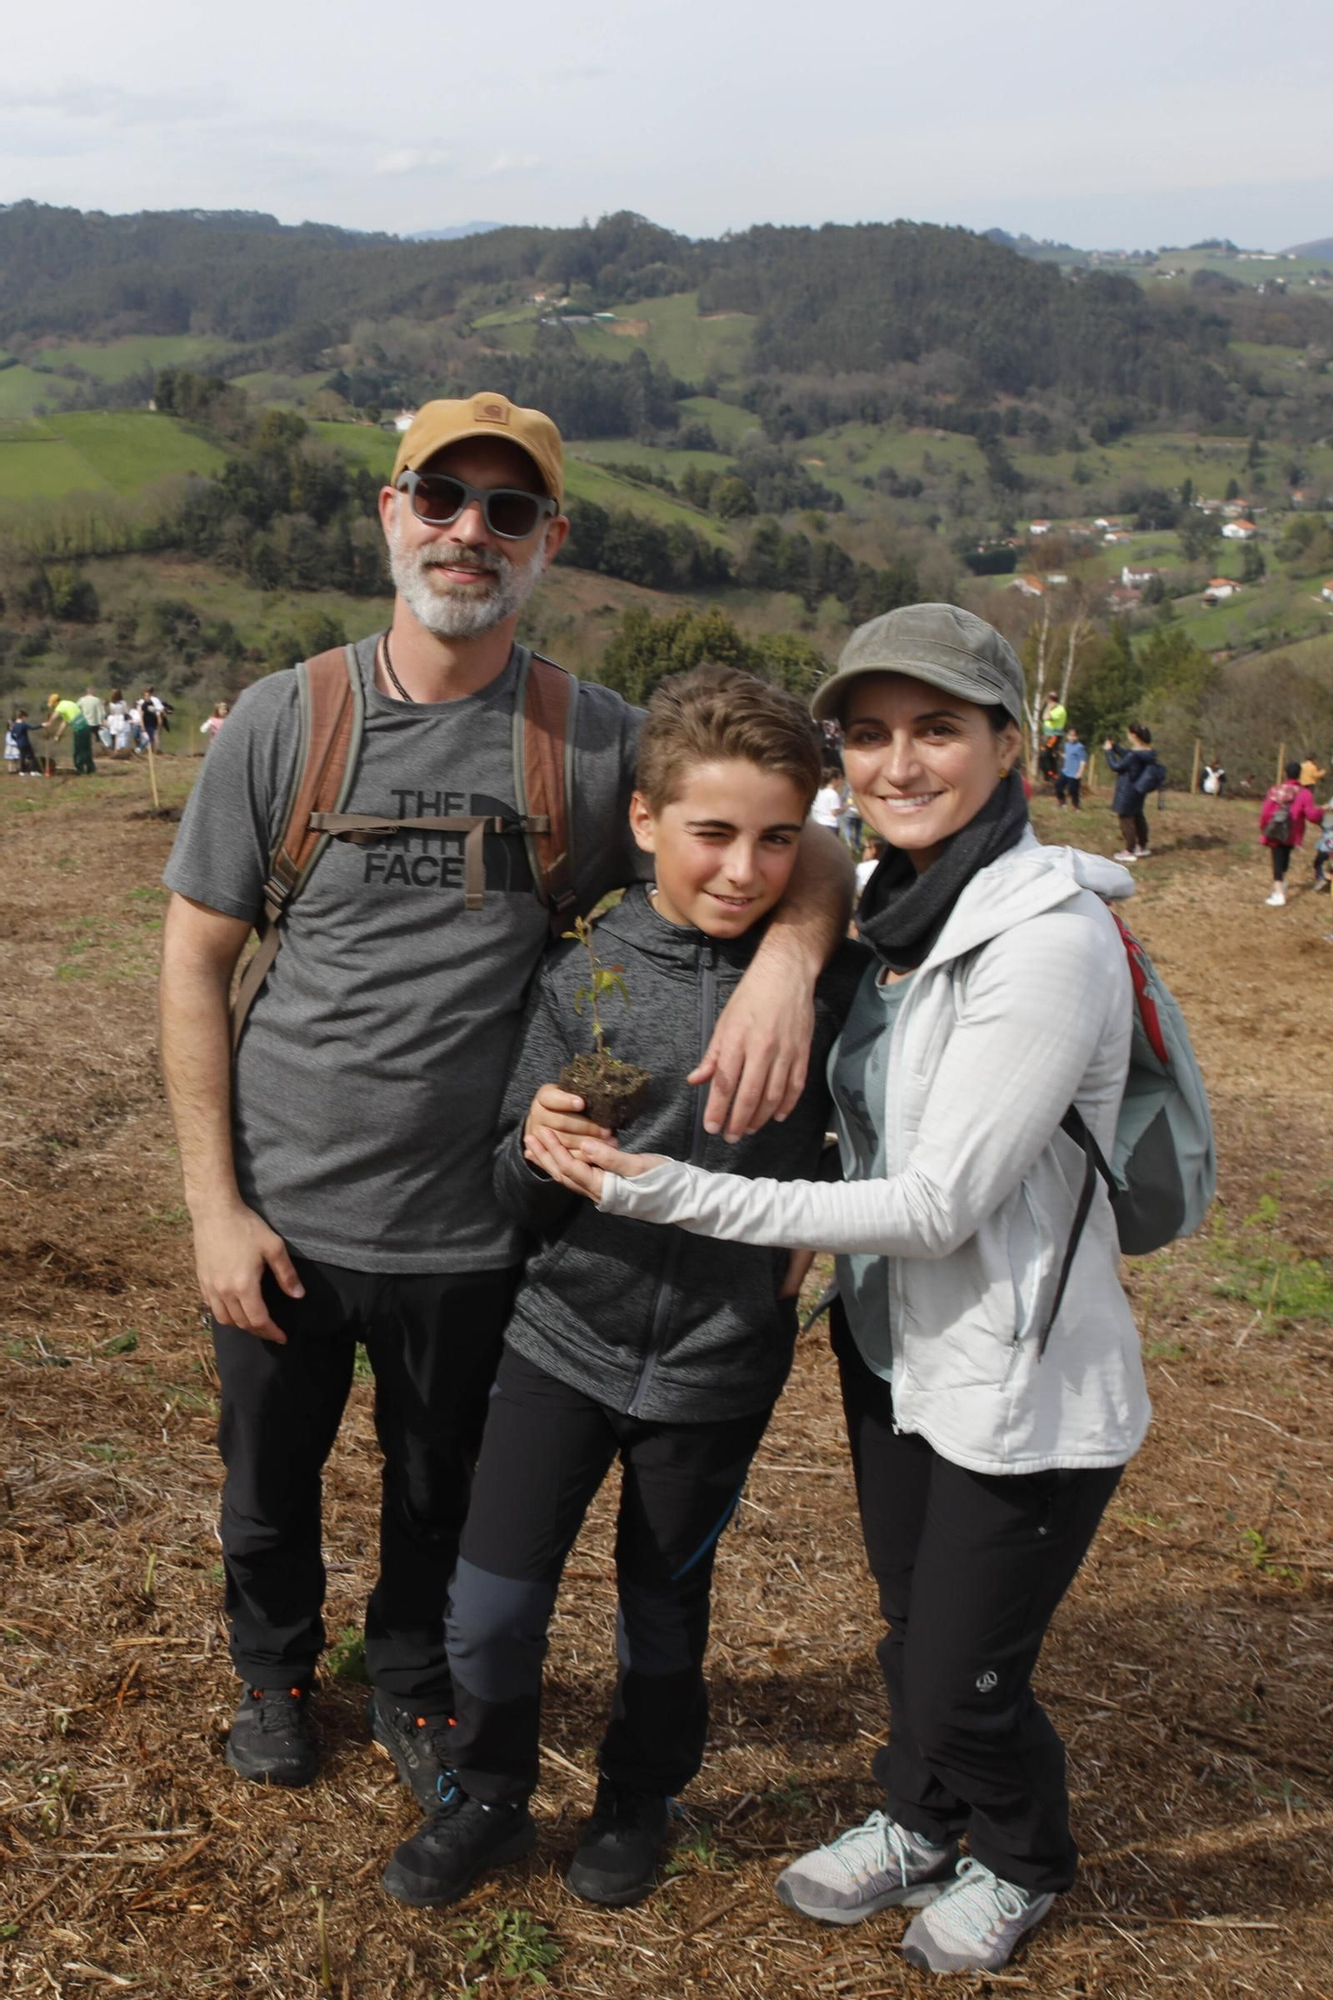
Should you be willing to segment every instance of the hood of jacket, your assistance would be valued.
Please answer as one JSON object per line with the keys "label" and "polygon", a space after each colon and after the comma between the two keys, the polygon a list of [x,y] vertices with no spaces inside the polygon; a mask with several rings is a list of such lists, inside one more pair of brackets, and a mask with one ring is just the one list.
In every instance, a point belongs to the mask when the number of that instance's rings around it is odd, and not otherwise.
{"label": "hood of jacket", "polygon": [[977,873],[962,891],[922,969],[939,967],[974,950],[1024,921],[1091,891],[1105,901],[1123,901],[1134,894],[1134,877],[1120,864],[1069,846],[1045,846],[1029,828],[1015,845]]}

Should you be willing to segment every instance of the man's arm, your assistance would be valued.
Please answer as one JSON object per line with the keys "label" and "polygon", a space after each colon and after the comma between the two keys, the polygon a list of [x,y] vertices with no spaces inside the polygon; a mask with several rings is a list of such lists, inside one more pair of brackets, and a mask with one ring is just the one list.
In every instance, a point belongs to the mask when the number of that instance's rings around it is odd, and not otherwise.
{"label": "man's arm", "polygon": [[266,1268],[290,1297],[302,1297],[302,1288],[282,1239],[242,1200],[236,1181],[231,1130],[231,1059],[229,1005],[232,975],[252,926],[247,920],[228,916],[174,893],[166,916],[160,996],[160,1021],[163,1068],[182,1161],[186,1201],[193,1229],[197,1272],[203,1299],[216,1320],[283,1345],[286,1337],[269,1315],[260,1287]]}
{"label": "man's arm", "polygon": [[808,822],[802,833],[798,860],[783,900],[774,913],[752,963],[719,1020],[704,1059],[688,1080],[693,1084],[712,1083],[703,1121],[710,1134],[723,1130],[732,1142],[758,1129],[772,1117],[783,1120],[796,1105],[805,1084],[814,1020],[813,991],[821,970],[846,932],[851,911],[854,869],[848,850],[834,833]]}

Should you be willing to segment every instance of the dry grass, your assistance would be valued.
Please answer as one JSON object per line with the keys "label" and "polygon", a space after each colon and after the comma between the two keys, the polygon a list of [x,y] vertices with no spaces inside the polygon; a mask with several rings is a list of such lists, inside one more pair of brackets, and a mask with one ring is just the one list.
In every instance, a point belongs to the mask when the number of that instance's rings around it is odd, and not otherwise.
{"label": "dry grass", "polygon": [[[678,1832],[674,1871],[641,1910],[603,1914],[562,1889],[610,1683],[613,1597],[606,1502],[575,1553],[552,1644],[539,1855],[446,1913],[412,1913],[379,1891],[381,1860],[415,1822],[410,1800],[367,1746],[361,1687],[335,1678],[319,1697],[326,1775],[307,1793],[271,1793],[236,1783],[219,1755],[234,1692],[218,1610],[213,1368],[195,1302],[165,1110],[155,1074],[150,972],[168,826],[136,817],[146,779],[133,767],[88,785],[0,786],[9,888],[4,967],[0,1412],[0,1989],[18,1997],[125,1992],[415,1999],[530,1989],[529,1976],[500,1969],[517,1911],[544,1925],[560,1955],[547,1971],[554,1994],[867,1999],[926,1988],[892,1950],[902,1923],[891,1914],[849,1933],[816,1931],[775,1903],[769,1886],[780,1861],[871,1806],[867,1759],[882,1717],[872,1650],[874,1630],[828,1363],[810,1336],[719,1561],[710,1754]],[[1085,1871],[1010,1972],[956,1990],[1062,1996],[1333,1995],[1333,1621],[1330,1617],[1333,1346],[1326,1310],[1332,1090],[1327,1050],[1330,906],[1304,897],[1269,912],[1241,808],[1175,803],[1136,918],[1190,1012],[1215,1095],[1223,1147],[1223,1203],[1214,1233],[1130,1270],[1158,1417],[1047,1647],[1039,1684],[1067,1741]],[[367,1394],[360,1384],[327,1481],[332,1629],[356,1625],[373,1569],[376,1472]],[[1275,1278],[1297,1255],[1320,1261],[1291,1312]],[[1078,829],[1105,850],[1112,830],[1104,811]]]}

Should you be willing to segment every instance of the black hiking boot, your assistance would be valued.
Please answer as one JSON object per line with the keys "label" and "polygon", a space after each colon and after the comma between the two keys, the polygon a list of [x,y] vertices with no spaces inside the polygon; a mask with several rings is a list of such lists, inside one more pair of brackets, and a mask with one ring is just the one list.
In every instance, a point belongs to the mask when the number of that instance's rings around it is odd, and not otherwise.
{"label": "black hiking boot", "polygon": [[404,1784],[412,1790],[423,1812],[430,1812],[440,1796],[439,1780],[447,1771],[449,1719],[445,1717],[426,1718],[400,1706],[385,1692],[376,1690],[369,1696],[367,1713],[374,1743],[391,1757]]}
{"label": "black hiking boot", "polygon": [[312,1783],[318,1773],[318,1755],[311,1735],[308,1710],[309,1686],[274,1689],[247,1688],[235,1714],[225,1750],[225,1762],[242,1776],[254,1782],[301,1788]]}
{"label": "black hiking boot", "polygon": [[641,1793],[614,1784],[603,1775],[599,1779],[595,1805],[566,1878],[568,1887],[582,1899],[614,1908],[640,1902],[653,1886],[657,1861],[667,1830],[669,1804],[665,1795]]}
{"label": "black hiking boot", "polygon": [[465,1895],[479,1872],[528,1855],[537,1843],[537,1831],[526,1803],[489,1806],[467,1796],[455,1782],[446,1781],[416,1835],[399,1846],[384,1870],[381,1883],[390,1895],[417,1908],[451,1904]]}

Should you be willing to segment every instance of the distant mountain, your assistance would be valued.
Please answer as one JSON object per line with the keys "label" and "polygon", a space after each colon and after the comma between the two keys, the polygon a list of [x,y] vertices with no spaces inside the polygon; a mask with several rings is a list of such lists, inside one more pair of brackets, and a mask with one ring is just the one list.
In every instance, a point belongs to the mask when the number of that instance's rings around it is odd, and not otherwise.
{"label": "distant mountain", "polygon": [[1290,247],[1286,254],[1333,262],[1333,236]]}
{"label": "distant mountain", "polygon": [[474,220],[461,224],[448,227],[405,233],[401,240],[412,242],[451,241],[492,231],[504,226],[494,221]]}

